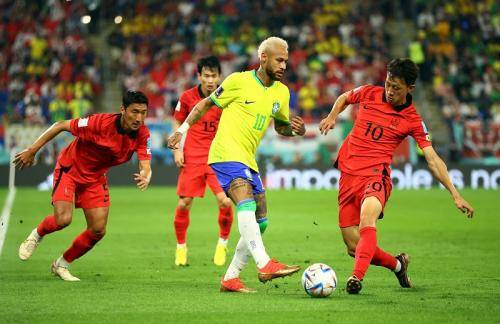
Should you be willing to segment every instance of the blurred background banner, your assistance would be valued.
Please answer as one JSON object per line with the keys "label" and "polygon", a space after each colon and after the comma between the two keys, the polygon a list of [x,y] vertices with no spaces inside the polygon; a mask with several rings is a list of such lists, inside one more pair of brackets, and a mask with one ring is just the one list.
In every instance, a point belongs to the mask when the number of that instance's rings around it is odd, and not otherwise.
{"label": "blurred background banner", "polygon": [[[500,164],[500,33],[499,4],[495,1],[313,1],[278,0],[274,1],[109,1],[105,0],[67,1],[0,1],[0,184],[7,184],[9,156],[12,151],[23,149],[53,122],[100,112],[119,112],[124,89],[137,89],[146,93],[150,101],[148,123],[152,137],[154,183],[174,185],[177,174],[171,154],[165,143],[172,126],[172,113],[182,92],[197,83],[196,60],[202,56],[214,54],[222,61],[223,75],[259,67],[255,47],[269,35],[281,36],[289,42],[289,63],[283,81],[291,90],[291,114],[302,116],[307,123],[307,135],[302,139],[280,137],[270,128],[259,149],[258,156],[268,188],[289,188],[314,189],[336,187],[335,171],[332,166],[340,145],[351,129],[359,107],[353,105],[340,116],[337,128],[326,136],[320,136],[316,126],[340,94],[363,84],[383,85],[388,61],[396,57],[410,57],[421,69],[414,96],[415,105],[429,127],[435,148],[449,165],[456,185],[498,189]],[[412,139],[408,139],[396,150],[393,163],[395,188],[426,188],[432,184],[422,156]],[[62,134],[39,153],[37,166],[33,170],[21,172],[17,179],[19,185],[36,185],[48,179],[59,152],[73,137],[68,134]],[[111,184],[132,184],[130,170],[137,168],[133,161],[109,174]]]}

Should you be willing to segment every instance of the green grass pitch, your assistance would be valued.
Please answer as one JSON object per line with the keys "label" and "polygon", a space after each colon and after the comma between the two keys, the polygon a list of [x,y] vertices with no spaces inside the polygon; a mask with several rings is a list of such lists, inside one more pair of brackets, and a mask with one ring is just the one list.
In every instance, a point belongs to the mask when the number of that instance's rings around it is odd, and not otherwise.
{"label": "green grass pitch", "polygon": [[[323,262],[333,267],[339,279],[338,289],[327,299],[313,299],[307,296],[300,285],[300,274],[263,284],[257,281],[255,264],[251,262],[242,276],[247,285],[259,291],[253,295],[219,293],[219,282],[225,270],[211,263],[217,237],[217,210],[213,196],[195,200],[188,232],[189,267],[178,268],[173,264],[175,241],[172,222],[176,199],[175,188],[153,187],[142,193],[134,188],[111,188],[112,203],[106,237],[91,251],[72,265],[72,273],[81,278],[82,282],[72,283],[64,282],[52,276],[49,271],[52,260],[61,254],[84,228],[84,217],[80,210],[75,211],[73,223],[63,231],[47,236],[29,261],[21,262],[17,255],[18,245],[45,215],[51,213],[50,193],[22,188],[18,189],[7,236],[0,262],[0,322],[160,322],[268,323],[313,322],[437,322],[500,322],[500,196],[498,191],[480,191],[464,190],[463,194],[475,207],[476,218],[469,220],[455,208],[447,192],[439,189],[424,191],[393,191],[384,219],[378,223],[378,241],[381,247],[392,253],[407,252],[411,255],[410,274],[416,288],[401,290],[394,275],[385,269],[370,266],[361,295],[351,296],[344,292],[345,281],[352,269],[353,259],[347,256],[337,225],[337,191],[268,191],[269,226],[264,238],[268,253],[284,262],[305,266],[317,262]],[[238,236],[236,220],[233,225],[229,248],[231,258]],[[7,191],[1,190],[0,195],[4,199]]]}

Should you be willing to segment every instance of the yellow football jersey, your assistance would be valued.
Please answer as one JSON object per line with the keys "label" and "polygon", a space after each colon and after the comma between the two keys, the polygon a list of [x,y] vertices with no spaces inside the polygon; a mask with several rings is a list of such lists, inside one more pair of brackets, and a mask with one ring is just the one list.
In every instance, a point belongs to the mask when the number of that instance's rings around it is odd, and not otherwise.
{"label": "yellow football jersey", "polygon": [[227,162],[240,162],[258,172],[258,168],[255,158],[257,147],[269,125],[271,117],[284,123],[289,123],[289,106],[290,94],[287,86],[276,80],[271,86],[265,87],[257,76],[255,70],[251,71],[239,72],[229,75],[223,82],[210,96],[212,101],[223,110],[216,135],[210,147],[208,163]]}

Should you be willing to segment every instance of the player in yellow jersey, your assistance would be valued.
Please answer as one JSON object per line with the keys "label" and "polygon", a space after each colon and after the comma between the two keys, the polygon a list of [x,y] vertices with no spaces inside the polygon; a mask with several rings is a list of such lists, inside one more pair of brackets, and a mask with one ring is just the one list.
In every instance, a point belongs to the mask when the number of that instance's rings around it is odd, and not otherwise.
{"label": "player in yellow jersey", "polygon": [[216,174],[221,186],[237,207],[238,226],[241,237],[237,245],[234,257],[221,283],[221,291],[244,292],[254,292],[240,280],[239,275],[251,255],[254,259],[258,268],[258,277],[261,282],[290,275],[300,270],[300,266],[289,266],[268,257],[261,236],[267,226],[267,209],[266,198],[255,159],[256,149],[272,118],[276,132],[284,136],[303,136],[306,130],[303,120],[299,117],[289,118],[289,89],[279,81],[283,76],[288,60],[288,43],[279,37],[270,37],[263,41],[258,48],[260,66],[258,70],[233,73],[208,97],[199,102],[193,109],[184,122],[168,140],[169,148],[176,149],[184,133],[214,104],[223,110],[217,133],[211,145],[208,162]]}

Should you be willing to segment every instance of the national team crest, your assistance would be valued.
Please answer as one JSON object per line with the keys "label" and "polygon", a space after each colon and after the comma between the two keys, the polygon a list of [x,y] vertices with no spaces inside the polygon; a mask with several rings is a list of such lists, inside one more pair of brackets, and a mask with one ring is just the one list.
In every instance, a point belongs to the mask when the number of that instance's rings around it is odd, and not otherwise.
{"label": "national team crest", "polygon": [[391,128],[397,128],[400,122],[400,119],[396,117],[392,119],[391,118],[390,127]]}
{"label": "national team crest", "polygon": [[274,102],[273,105],[272,110],[272,114],[274,114],[279,110],[280,106],[279,102]]}

